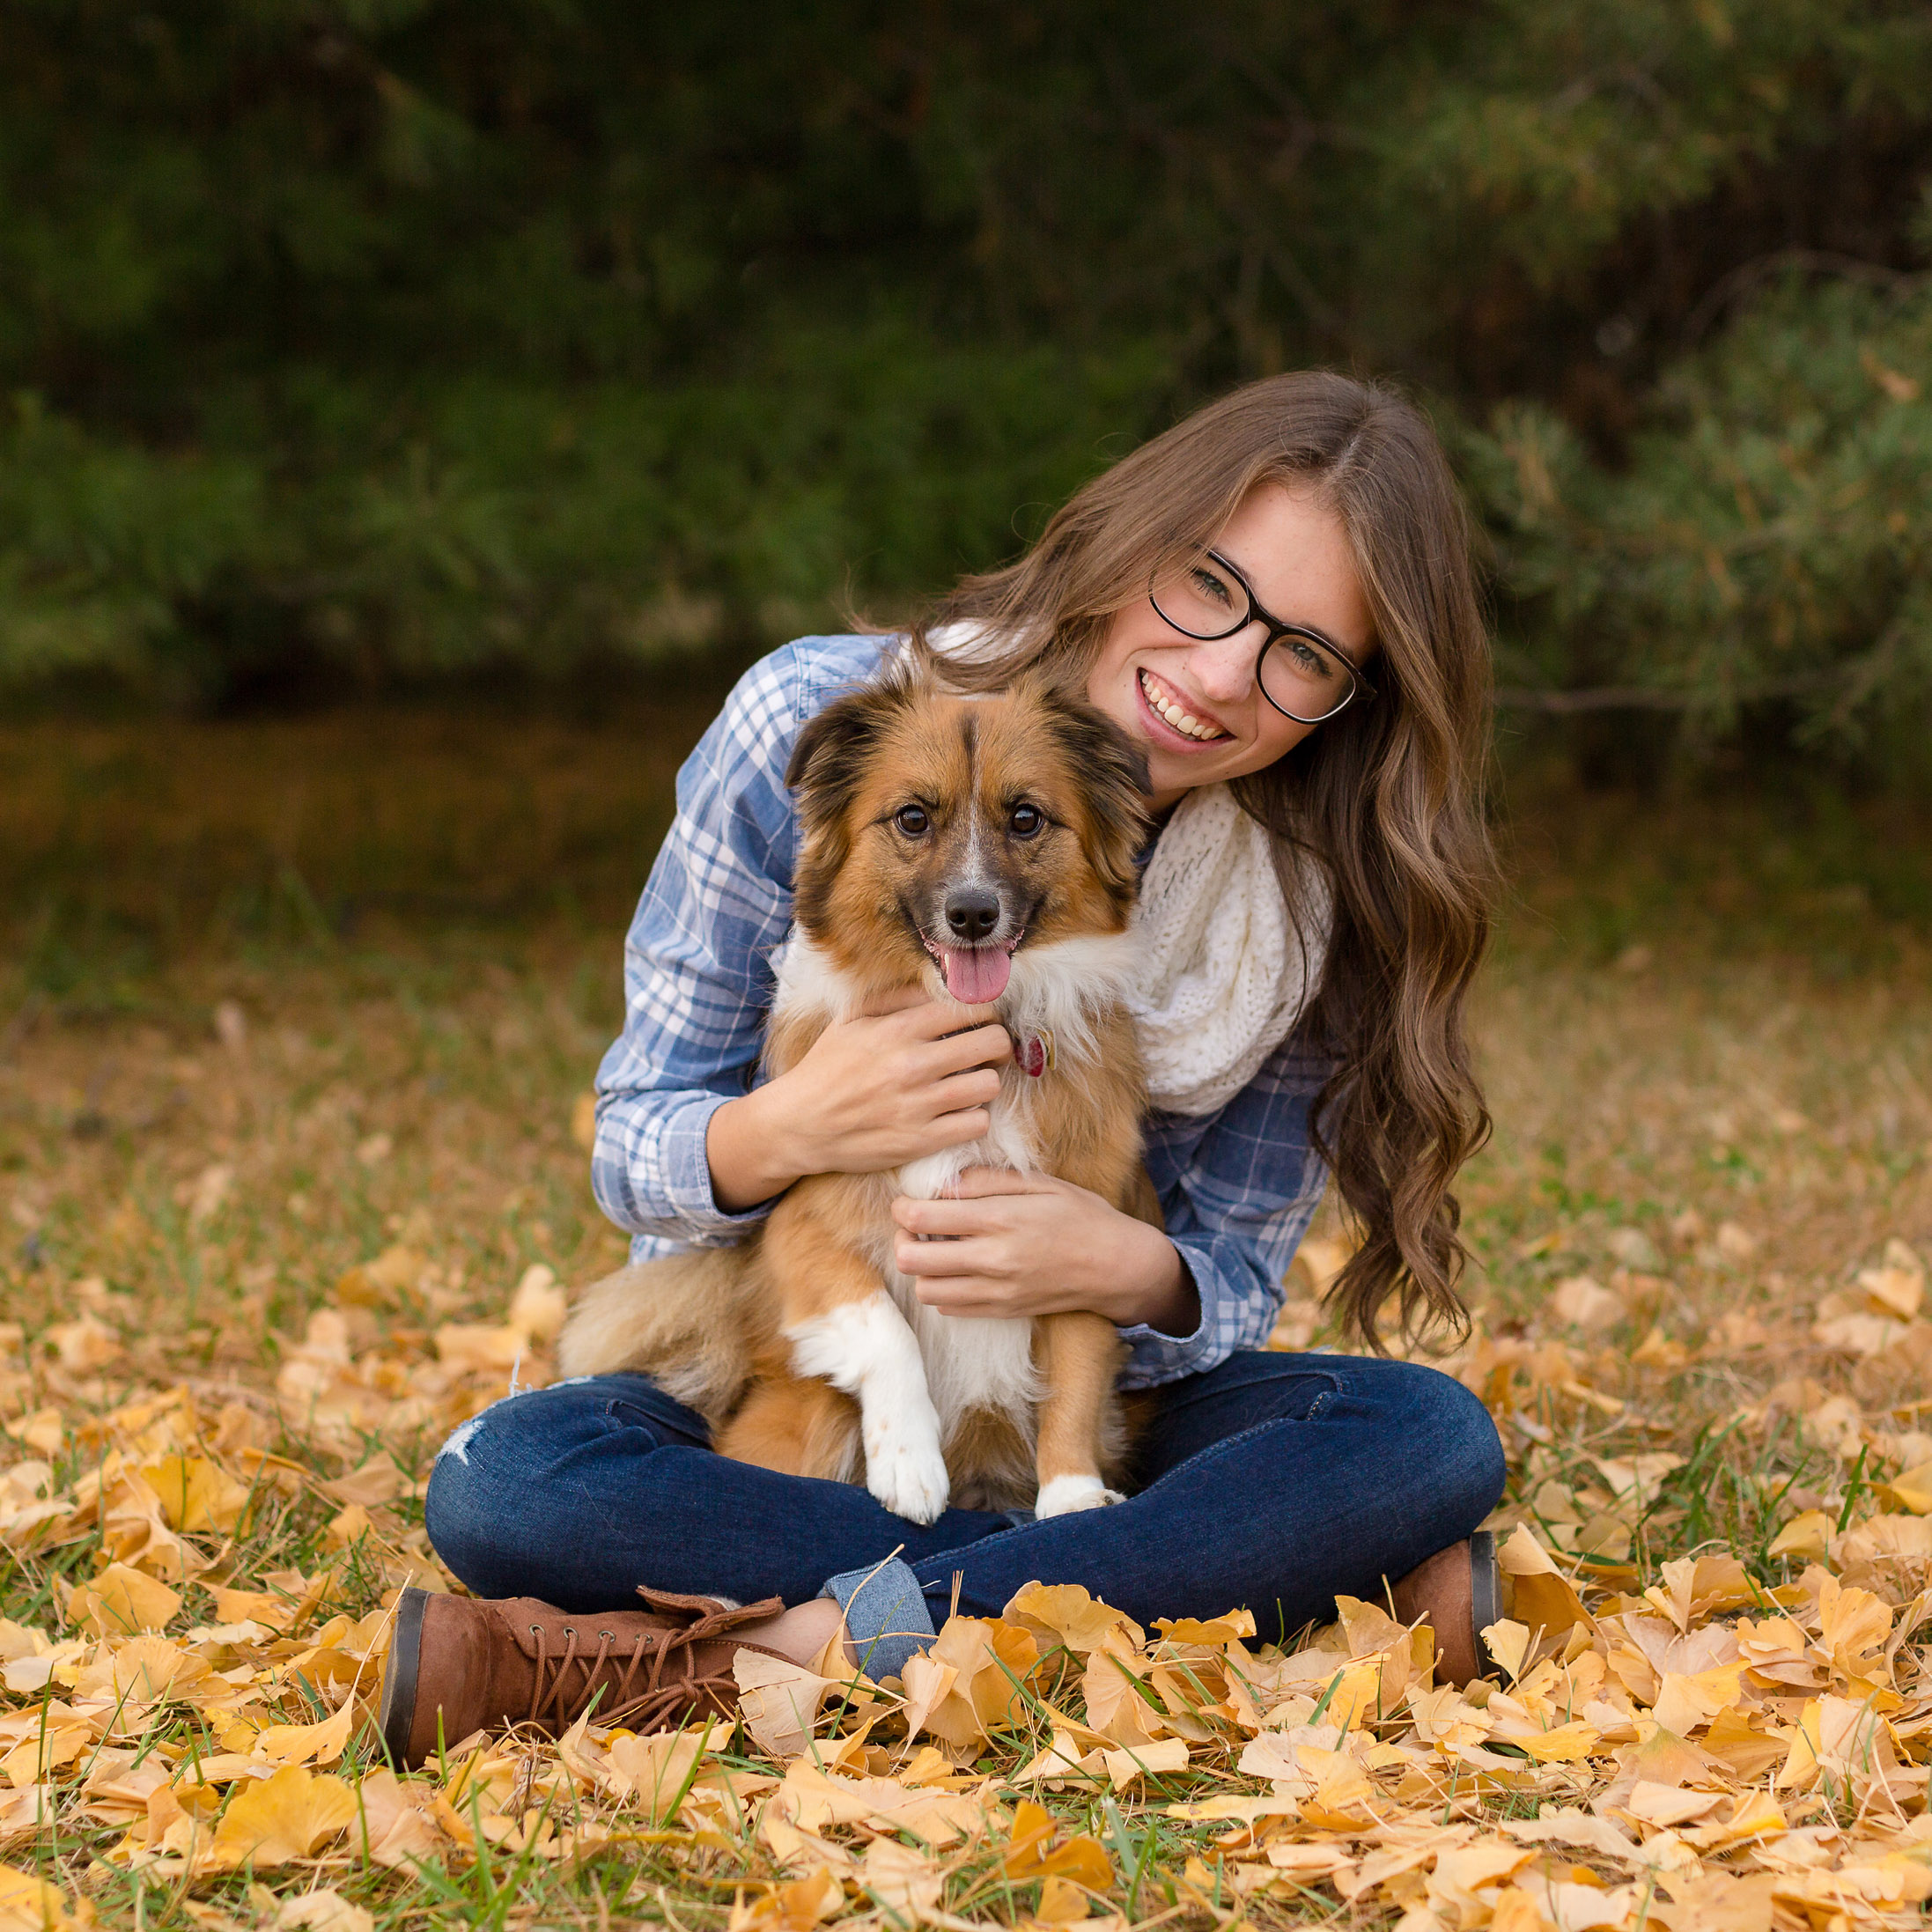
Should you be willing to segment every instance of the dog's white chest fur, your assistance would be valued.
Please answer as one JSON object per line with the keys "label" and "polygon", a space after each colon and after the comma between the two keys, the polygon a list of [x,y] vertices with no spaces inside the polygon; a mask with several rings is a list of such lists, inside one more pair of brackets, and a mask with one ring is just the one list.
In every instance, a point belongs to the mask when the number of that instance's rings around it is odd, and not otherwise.
{"label": "dog's white chest fur", "polygon": [[[881,1272],[882,1293],[864,1302],[847,1304],[788,1330],[796,1371],[826,1380],[859,1400],[868,1487],[889,1508],[925,1523],[944,1508],[948,1486],[941,1447],[964,1416],[986,1409],[1009,1417],[1031,1448],[1042,1386],[1033,1357],[1033,1320],[948,1316],[919,1302],[912,1280],[894,1265],[893,1195],[933,1199],[946,1194],[964,1169],[982,1165],[1032,1173],[1042,1162],[1032,1117],[1036,1083],[1015,1067],[1005,1070],[986,1136],[879,1176],[871,1258]],[[1118,997],[1131,967],[1131,938],[1125,935],[1067,940],[1018,953],[1000,1009],[1002,1020],[1015,1035],[1051,1030],[1065,1077],[1073,1077],[1095,1051],[1093,1023],[1097,1007]],[[795,930],[774,961],[778,982],[773,1017],[847,1020],[860,1010],[857,991],[806,935]],[[1112,1499],[1095,1483],[1037,1501],[1042,1515]]]}

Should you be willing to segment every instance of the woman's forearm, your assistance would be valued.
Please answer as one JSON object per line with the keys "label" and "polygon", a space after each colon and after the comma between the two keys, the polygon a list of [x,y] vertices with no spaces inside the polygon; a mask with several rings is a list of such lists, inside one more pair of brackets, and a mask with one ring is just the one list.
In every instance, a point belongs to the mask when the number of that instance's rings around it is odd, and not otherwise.
{"label": "woman's forearm", "polygon": [[1198,1288],[1177,1247],[1164,1233],[1145,1223],[1132,1220],[1129,1224],[1133,1232],[1118,1275],[1119,1288],[1108,1298],[1111,1305],[1100,1310],[1119,1327],[1143,1325],[1169,1335],[1186,1336],[1194,1332],[1200,1321],[1200,1305]]}
{"label": "woman's forearm", "polygon": [[726,1213],[741,1213],[775,1198],[800,1177],[804,1169],[794,1162],[790,1139],[783,1127],[785,1093],[780,1081],[774,1081],[726,1102],[712,1112],[706,1131],[705,1150],[716,1206]]}

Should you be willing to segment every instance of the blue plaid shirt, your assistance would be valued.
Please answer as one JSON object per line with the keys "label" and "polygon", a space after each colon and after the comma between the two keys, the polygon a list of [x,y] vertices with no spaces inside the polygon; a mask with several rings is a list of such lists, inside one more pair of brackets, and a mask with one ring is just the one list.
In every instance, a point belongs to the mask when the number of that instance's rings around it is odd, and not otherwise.
{"label": "blue plaid shirt", "polygon": [[[770,1207],[727,1213],[714,1200],[704,1146],[711,1114],[755,1080],[774,981],[767,959],[790,927],[797,827],[784,775],[800,725],[877,667],[881,639],[852,636],[800,639],[769,655],[746,674],[678,775],[676,817],[654,864],[626,941],[626,1024],[600,1067],[592,1185],[606,1214],[633,1235],[632,1259],[741,1240]],[[1281,1280],[1321,1195],[1326,1175],[1308,1143],[1308,1110],[1326,1071],[1290,1037],[1239,1095],[1213,1116],[1150,1116],[1144,1154],[1172,1237],[1198,1289],[1202,1317],[1194,1333],[1176,1338],[1142,1325],[1122,1330],[1132,1350],[1124,1386],[1151,1386],[1203,1371],[1268,1338],[1281,1299]]]}

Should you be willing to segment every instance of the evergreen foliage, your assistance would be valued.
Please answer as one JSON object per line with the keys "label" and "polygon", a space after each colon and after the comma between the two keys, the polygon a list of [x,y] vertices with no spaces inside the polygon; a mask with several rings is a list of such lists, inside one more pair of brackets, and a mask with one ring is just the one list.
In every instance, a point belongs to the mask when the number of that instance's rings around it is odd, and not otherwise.
{"label": "evergreen foliage", "polygon": [[994,0],[911,10],[859,0],[666,10],[584,0],[0,0],[0,686],[105,673],[175,700],[218,700],[307,660],[374,681],[515,660],[543,670],[724,640],[741,646],[827,619],[844,598],[887,612],[1000,555],[1094,468],[1218,387],[1279,367],[1320,361],[1397,376],[1437,411],[1495,538],[1508,682],[1531,694],[1637,690],[1713,740],[1753,704],[1833,745],[1925,715],[1931,358],[1924,207],[1932,170],[1932,18],[1920,0],[1209,1],[1183,11],[1142,0]]}

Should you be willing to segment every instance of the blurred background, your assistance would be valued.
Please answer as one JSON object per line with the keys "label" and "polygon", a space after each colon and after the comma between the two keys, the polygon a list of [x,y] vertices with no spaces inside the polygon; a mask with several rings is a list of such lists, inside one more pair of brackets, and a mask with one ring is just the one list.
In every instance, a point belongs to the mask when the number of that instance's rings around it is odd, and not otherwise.
{"label": "blurred background", "polygon": [[1202,399],[1244,378],[1312,362],[1396,377],[1427,403],[1451,446],[1491,547],[1508,746],[1560,750],[1595,782],[1630,784],[1786,753],[1867,789],[1924,781],[1932,658],[1932,18],[1921,0],[1366,0],[782,4],[646,7],[594,0],[0,0],[0,696],[10,704],[224,714],[480,683],[607,694],[701,660],[740,661],[853,605],[884,617],[1017,546],[1081,479]]}

